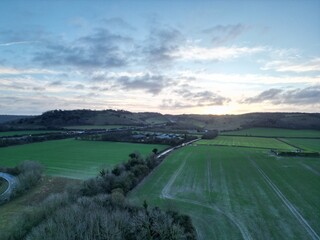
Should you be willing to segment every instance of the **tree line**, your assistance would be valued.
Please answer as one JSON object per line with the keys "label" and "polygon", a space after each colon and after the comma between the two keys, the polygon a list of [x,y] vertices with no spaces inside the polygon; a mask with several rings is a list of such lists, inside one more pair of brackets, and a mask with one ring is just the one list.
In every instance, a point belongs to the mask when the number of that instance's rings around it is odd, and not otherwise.
{"label": "tree line", "polygon": [[181,239],[192,240],[196,239],[196,233],[190,217],[171,210],[164,211],[156,207],[149,207],[146,200],[142,206],[135,206],[129,203],[126,198],[127,193],[131,190],[159,164],[163,160],[156,157],[157,149],[153,149],[153,153],[144,159],[138,152],[131,153],[127,162],[117,165],[112,170],[102,169],[97,177],[85,181],[81,184],[70,187],[63,193],[52,195],[38,206],[34,207],[31,211],[27,211],[22,214],[17,221],[17,224],[4,239],[17,240],[25,239],[26,240],[40,239],[53,240],[80,240],[84,239],[107,240],[119,239],[120,240],[166,240],[175,240]]}
{"label": "tree line", "polygon": [[58,133],[36,134],[32,135],[23,136],[19,136],[1,137],[0,140],[0,147],[5,147],[9,146],[25,144],[53,140],[59,140],[63,139],[70,138],[77,136],[79,134],[72,134],[64,132],[60,132]]}

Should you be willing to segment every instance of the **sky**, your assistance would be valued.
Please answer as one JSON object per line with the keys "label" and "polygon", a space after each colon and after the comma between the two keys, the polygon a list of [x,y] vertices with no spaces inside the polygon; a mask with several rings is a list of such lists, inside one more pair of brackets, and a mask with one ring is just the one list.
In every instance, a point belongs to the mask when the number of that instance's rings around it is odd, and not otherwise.
{"label": "sky", "polygon": [[0,114],[22,114],[33,115],[56,109],[68,110],[73,109],[119,109],[137,112],[157,112],[173,114],[238,114],[250,112],[320,112],[320,0],[235,1],[149,0],[124,1],[120,0],[98,1],[65,0],[49,1],[30,1],[2,0],[0,10]]}

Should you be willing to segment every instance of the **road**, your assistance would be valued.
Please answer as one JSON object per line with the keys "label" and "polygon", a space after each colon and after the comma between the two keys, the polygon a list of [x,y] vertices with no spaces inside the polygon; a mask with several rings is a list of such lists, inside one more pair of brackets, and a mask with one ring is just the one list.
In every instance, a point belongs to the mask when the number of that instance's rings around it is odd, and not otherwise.
{"label": "road", "polygon": [[12,192],[17,185],[17,180],[14,176],[7,173],[0,172],[0,177],[3,178],[9,183],[8,187],[4,193],[0,195],[0,199],[9,200],[10,196],[11,196]]}
{"label": "road", "polygon": [[182,143],[182,144],[166,150],[158,155],[157,154],[157,158],[159,158],[165,155],[166,155],[171,152],[177,149],[191,144],[201,139],[199,137],[198,139],[192,140],[188,142],[184,143]]}

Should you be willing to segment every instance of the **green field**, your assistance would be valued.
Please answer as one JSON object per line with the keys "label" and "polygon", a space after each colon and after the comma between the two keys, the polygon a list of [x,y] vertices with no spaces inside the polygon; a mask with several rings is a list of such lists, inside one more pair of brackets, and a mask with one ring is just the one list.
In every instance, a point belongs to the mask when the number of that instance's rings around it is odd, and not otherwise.
{"label": "green field", "polygon": [[122,128],[127,128],[132,126],[116,125],[78,125],[76,126],[65,126],[64,129],[72,130],[79,129],[83,130],[88,129],[105,129]]}
{"label": "green field", "polygon": [[190,215],[196,228],[199,239],[313,239],[317,239],[316,234],[320,235],[320,162],[318,158],[282,158],[271,155],[268,150],[249,148],[239,148],[219,146],[193,145],[177,150],[166,158],[163,163],[128,195],[131,202],[141,204],[145,200],[152,205],[158,205],[164,208],[179,210],[184,213]]}
{"label": "green field", "polygon": [[251,137],[232,136],[218,136],[217,138],[210,140],[201,140],[196,143],[199,145],[218,145],[231,146],[246,147],[259,148],[274,149],[278,149],[291,151],[295,150],[295,148],[289,145],[274,138]]}
{"label": "green field", "polygon": [[0,132],[0,137],[10,136],[21,135],[25,135],[38,134],[53,133],[60,132],[62,131],[46,130],[28,130],[24,131],[14,131]]}
{"label": "green field", "polygon": [[320,131],[314,130],[294,130],[288,129],[268,128],[249,128],[251,129],[246,129],[235,131],[222,132],[221,135],[229,135],[250,136],[257,136],[276,137],[305,137],[316,138],[320,138]]}
{"label": "green field", "polygon": [[9,185],[9,183],[4,179],[0,177],[0,195],[6,191]]}
{"label": "green field", "polygon": [[293,145],[308,151],[316,151],[320,152],[320,139],[297,139],[292,138],[288,139],[283,139],[284,141],[289,143]]}
{"label": "green field", "polygon": [[154,147],[160,151],[167,147],[163,145],[143,144],[125,143],[90,141],[84,141],[69,139],[64,140],[46,141],[47,142],[36,143],[0,148],[0,166],[15,166],[23,160],[31,160],[38,161],[46,167],[46,173],[55,176],[60,176],[79,179],[85,179],[91,177],[96,176],[102,168],[110,168],[116,164],[128,160],[128,155],[134,151],[138,151],[143,155],[149,155]]}

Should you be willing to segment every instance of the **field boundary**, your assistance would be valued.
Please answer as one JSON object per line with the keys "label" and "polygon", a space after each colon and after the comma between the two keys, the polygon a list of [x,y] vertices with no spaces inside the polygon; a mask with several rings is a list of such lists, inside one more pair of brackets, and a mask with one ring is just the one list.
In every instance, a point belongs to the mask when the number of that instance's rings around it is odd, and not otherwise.
{"label": "field boundary", "polygon": [[[270,150],[274,148],[258,147],[244,146],[236,145],[232,145],[216,144],[199,144],[196,146],[211,146],[230,147],[245,148],[259,149]],[[281,150],[280,148],[279,150]]]}
{"label": "field boundary", "polygon": [[219,134],[219,136],[228,136],[232,137],[230,136],[237,137],[250,137],[267,138],[286,138],[307,139],[320,139],[320,137],[301,137],[287,136],[289,137],[285,136],[271,136],[255,135],[241,135],[229,134],[231,135],[227,134]]}
{"label": "field boundary", "polygon": [[302,148],[294,145],[294,144],[287,142],[284,140],[280,138],[276,138],[277,140],[281,142],[291,146],[300,150],[305,150]]}

